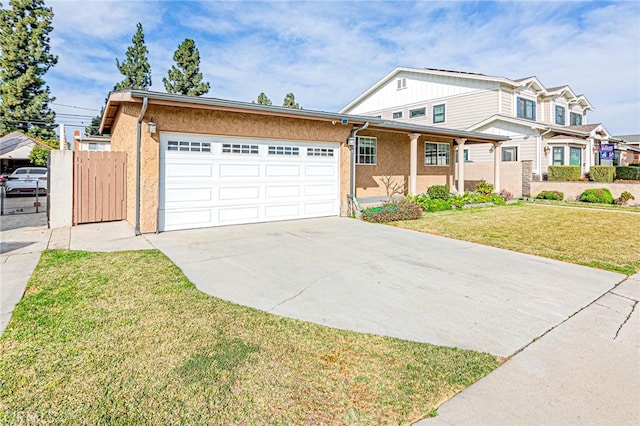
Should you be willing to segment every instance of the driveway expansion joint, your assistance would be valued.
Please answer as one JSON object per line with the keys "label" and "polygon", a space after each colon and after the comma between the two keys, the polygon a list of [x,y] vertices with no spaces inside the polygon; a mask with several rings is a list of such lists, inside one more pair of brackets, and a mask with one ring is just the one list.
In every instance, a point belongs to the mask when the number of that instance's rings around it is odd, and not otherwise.
{"label": "driveway expansion joint", "polygon": [[631,317],[639,302],[634,300],[634,304],[633,304],[629,313],[619,327],[613,339],[614,341],[618,337],[620,332]]}
{"label": "driveway expansion joint", "polygon": [[280,306],[298,297],[309,288],[307,287],[305,287],[296,294],[282,301],[274,306],[265,312],[271,312]]}

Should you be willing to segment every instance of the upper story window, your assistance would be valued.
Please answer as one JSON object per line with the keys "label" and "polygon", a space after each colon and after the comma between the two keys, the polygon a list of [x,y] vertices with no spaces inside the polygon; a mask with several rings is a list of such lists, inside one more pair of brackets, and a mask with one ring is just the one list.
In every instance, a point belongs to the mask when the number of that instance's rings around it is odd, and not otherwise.
{"label": "upper story window", "polygon": [[397,79],[397,90],[404,89],[407,87],[406,78],[401,78]]}
{"label": "upper story window", "polygon": [[446,143],[437,143],[425,142],[425,166],[446,166],[450,165],[450,145]]}
{"label": "upper story window", "polygon": [[564,107],[557,105],[555,107],[555,124],[561,125],[565,125],[566,123],[566,111]]}
{"label": "upper story window", "polygon": [[441,105],[437,105],[433,106],[433,123],[444,123],[445,121],[445,104],[439,104]]}
{"label": "upper story window", "polygon": [[582,115],[577,113],[571,112],[570,115],[570,125],[573,126],[577,126],[582,125]]}
{"label": "upper story window", "polygon": [[393,119],[399,119],[403,117],[403,112],[401,111],[397,112],[393,112]]}
{"label": "upper story window", "polygon": [[525,98],[517,97],[517,117],[532,120],[536,120],[536,102]]}
{"label": "upper story window", "polygon": [[357,137],[357,144],[356,149],[357,155],[356,160],[356,164],[362,164],[377,165],[377,138],[373,137]]}
{"label": "upper story window", "polygon": [[426,116],[426,108],[423,107],[423,108],[414,109],[409,111],[410,117],[411,118],[415,118],[422,117]]}

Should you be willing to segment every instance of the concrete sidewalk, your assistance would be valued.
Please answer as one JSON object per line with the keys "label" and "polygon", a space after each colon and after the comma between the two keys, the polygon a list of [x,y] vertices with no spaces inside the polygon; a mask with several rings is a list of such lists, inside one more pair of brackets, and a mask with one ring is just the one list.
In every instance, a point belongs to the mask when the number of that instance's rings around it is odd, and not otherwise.
{"label": "concrete sidewalk", "polygon": [[442,405],[438,410],[438,416],[416,423],[422,426],[449,425],[529,424],[568,425],[596,424],[605,425],[640,425],[640,293],[640,274],[636,274],[622,283],[527,347],[496,370]]}

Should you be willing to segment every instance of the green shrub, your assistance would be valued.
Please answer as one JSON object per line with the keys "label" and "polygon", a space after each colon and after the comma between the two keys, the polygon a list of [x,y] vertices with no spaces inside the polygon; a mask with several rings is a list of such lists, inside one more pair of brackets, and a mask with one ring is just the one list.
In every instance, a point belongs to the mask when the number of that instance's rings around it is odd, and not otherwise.
{"label": "green shrub", "polygon": [[640,167],[640,163],[631,163],[627,166],[632,167]]}
{"label": "green shrub", "polygon": [[630,192],[626,191],[625,191],[621,193],[621,195],[615,201],[616,204],[620,205],[624,205],[627,201],[631,200],[635,200],[635,198]]}
{"label": "green shrub", "polygon": [[417,204],[408,198],[403,198],[403,199],[385,203],[380,207],[375,207],[362,210],[362,220],[370,222],[381,223],[403,220],[412,220],[420,218],[422,214],[422,208]]}
{"label": "green shrub", "polygon": [[581,201],[593,203],[611,204],[614,202],[614,198],[608,188],[595,188],[586,190],[580,195],[579,200]]}
{"label": "green shrub", "polygon": [[440,199],[444,200],[448,199],[450,195],[449,186],[448,184],[444,185],[433,185],[427,189],[427,195],[431,198],[436,199]]}
{"label": "green shrub", "polygon": [[438,199],[430,199],[425,202],[421,204],[422,209],[427,212],[443,211],[452,209],[452,205],[448,200]]}
{"label": "green shrub", "polygon": [[554,200],[558,201],[562,201],[564,198],[564,193],[559,191],[543,191],[536,195],[535,199]]}
{"label": "green shrub", "polygon": [[548,166],[548,181],[566,181],[579,180],[581,177],[581,166],[561,166],[558,165],[554,166]]}
{"label": "green shrub", "polygon": [[623,180],[640,180],[640,166],[630,166],[624,167],[616,167],[616,178]]}
{"label": "green shrub", "polygon": [[615,177],[616,171],[616,167],[612,166],[590,166],[589,179],[596,182],[613,182]]}
{"label": "green shrub", "polygon": [[491,184],[486,182],[485,180],[482,180],[476,184],[474,191],[478,193],[488,195],[492,193],[494,189],[494,185]]}

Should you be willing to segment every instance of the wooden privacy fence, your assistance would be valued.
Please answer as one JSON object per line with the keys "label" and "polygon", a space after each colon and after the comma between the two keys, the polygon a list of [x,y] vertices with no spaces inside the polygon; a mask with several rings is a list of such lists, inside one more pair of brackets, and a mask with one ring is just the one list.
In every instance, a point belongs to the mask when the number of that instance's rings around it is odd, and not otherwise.
{"label": "wooden privacy fence", "polygon": [[126,177],[127,157],[125,152],[76,151],[74,155],[73,196],[73,224],[113,221],[126,219]]}

